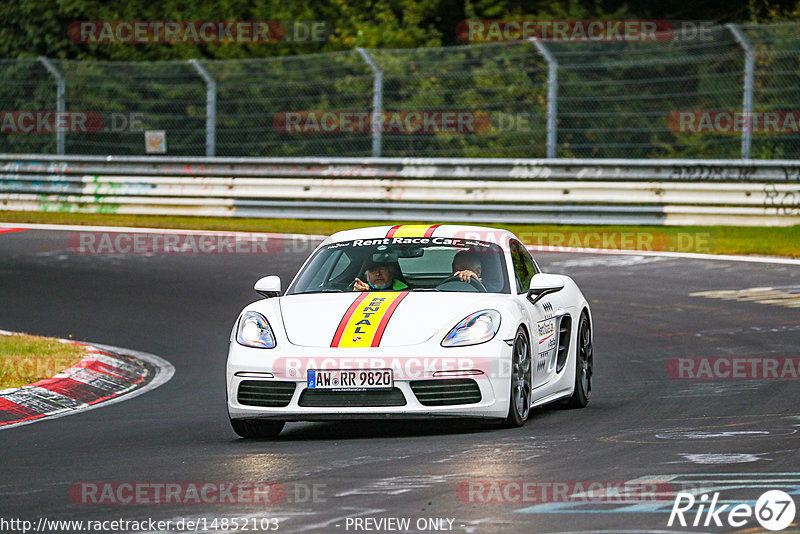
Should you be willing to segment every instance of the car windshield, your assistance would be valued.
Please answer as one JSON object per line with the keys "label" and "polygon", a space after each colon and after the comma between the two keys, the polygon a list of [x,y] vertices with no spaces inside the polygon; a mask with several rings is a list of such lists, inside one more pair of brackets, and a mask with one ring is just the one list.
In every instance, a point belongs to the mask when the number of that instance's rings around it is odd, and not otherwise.
{"label": "car windshield", "polygon": [[[375,290],[440,291],[509,293],[509,286],[503,251],[497,244],[467,239],[438,237],[434,238],[415,238],[413,243],[403,243],[393,238],[360,239],[329,243],[318,249],[297,276],[287,294],[352,291],[357,279]],[[380,285],[375,285],[367,278],[368,270],[375,270],[377,266],[384,267]],[[473,271],[475,275],[454,276],[455,271]]]}

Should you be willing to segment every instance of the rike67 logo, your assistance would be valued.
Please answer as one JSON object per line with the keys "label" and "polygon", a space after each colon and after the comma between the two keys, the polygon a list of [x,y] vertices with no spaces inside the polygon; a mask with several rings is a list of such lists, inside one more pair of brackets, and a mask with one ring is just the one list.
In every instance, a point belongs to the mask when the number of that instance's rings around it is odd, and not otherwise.
{"label": "rike67 logo", "polygon": [[769,490],[762,494],[754,504],[744,503],[720,503],[720,493],[716,492],[710,496],[706,493],[697,498],[693,494],[681,492],[677,494],[672,509],[667,526],[698,527],[719,527],[728,526],[737,528],[742,527],[754,519],[766,530],[775,531],[783,530],[790,526],[795,518],[796,510],[793,498],[785,492],[780,490]]}

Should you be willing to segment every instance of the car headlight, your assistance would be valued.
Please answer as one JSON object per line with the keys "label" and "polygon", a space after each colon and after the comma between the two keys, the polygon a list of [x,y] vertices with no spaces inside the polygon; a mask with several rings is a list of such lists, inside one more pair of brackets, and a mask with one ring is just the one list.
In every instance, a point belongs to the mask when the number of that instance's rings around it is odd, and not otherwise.
{"label": "car headlight", "polygon": [[238,324],[236,339],[238,343],[244,346],[258,348],[274,348],[276,345],[275,337],[268,321],[262,314],[251,311],[247,311],[241,317]]}
{"label": "car headlight", "polygon": [[445,347],[465,346],[483,343],[493,339],[500,327],[501,317],[499,312],[495,310],[483,310],[470,315],[458,323],[445,337],[440,344]]}

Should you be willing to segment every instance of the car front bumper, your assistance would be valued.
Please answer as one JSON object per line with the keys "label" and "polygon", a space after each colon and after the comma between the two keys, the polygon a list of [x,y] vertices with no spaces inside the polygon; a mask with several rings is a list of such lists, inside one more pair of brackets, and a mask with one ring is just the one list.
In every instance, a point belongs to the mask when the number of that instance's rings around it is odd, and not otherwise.
{"label": "car front bumper", "polygon": [[[489,342],[466,347],[444,348],[433,342],[413,346],[365,348],[326,348],[297,346],[286,343],[276,349],[261,349],[245,347],[233,341],[230,346],[226,371],[228,408],[231,419],[269,419],[289,421],[333,420],[348,419],[402,419],[448,417],[506,418],[509,404],[511,348],[508,343],[497,337]],[[404,405],[365,405],[348,401],[348,406],[308,406],[307,371],[311,369],[377,369],[390,368],[394,371],[394,386],[402,396]],[[472,380],[480,393],[480,401],[462,404],[425,405],[412,389],[412,382],[423,381],[427,384],[443,385],[446,380]],[[263,383],[276,382],[293,383],[295,387],[286,406],[256,406],[239,402],[239,389],[244,381]],[[326,392],[327,401],[335,394]],[[354,397],[345,391],[343,396]]]}

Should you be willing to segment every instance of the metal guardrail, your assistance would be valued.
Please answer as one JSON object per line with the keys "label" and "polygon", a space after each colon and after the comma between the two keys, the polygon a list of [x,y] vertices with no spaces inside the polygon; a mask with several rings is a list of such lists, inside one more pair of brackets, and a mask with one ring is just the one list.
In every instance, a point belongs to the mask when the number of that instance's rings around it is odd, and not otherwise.
{"label": "metal guardrail", "polygon": [[20,210],[248,217],[284,217],[326,219],[421,220],[522,223],[719,225],[800,225],[800,160],[660,160],[301,158],[108,157],[0,154],[0,210]]}

